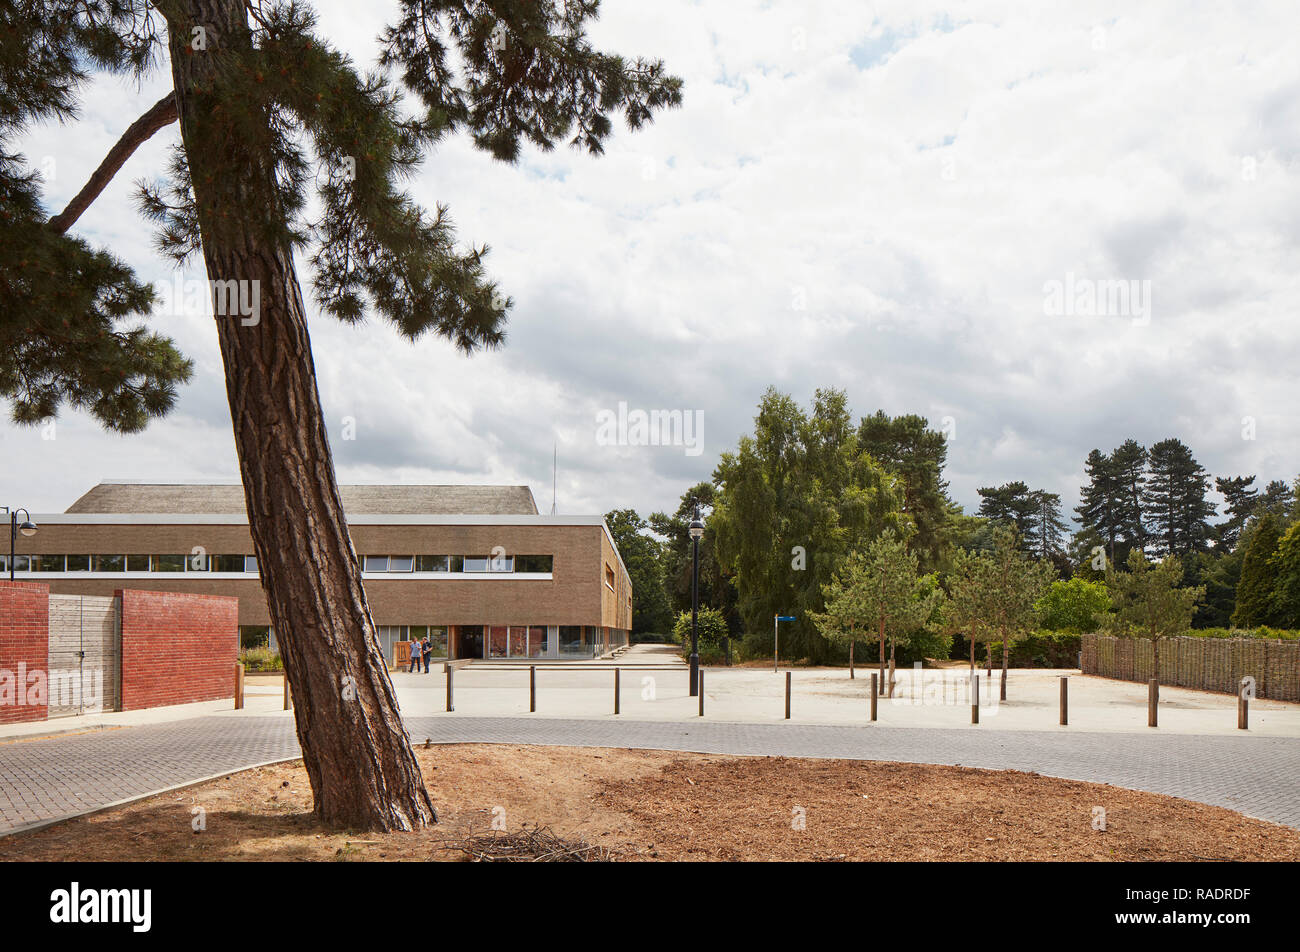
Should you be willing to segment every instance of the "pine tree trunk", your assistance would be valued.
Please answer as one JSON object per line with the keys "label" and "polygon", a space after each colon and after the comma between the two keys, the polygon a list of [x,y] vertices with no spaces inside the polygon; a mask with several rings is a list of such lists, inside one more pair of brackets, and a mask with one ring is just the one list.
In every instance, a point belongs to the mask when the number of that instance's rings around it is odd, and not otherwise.
{"label": "pine tree trunk", "polygon": [[850,679],[855,679],[854,658],[854,648],[855,642],[851,639],[850,644],[849,659]]}
{"label": "pine tree trunk", "polygon": [[[208,279],[259,282],[260,310],[256,325],[218,314],[216,322],[254,550],[295,705],[296,727],[319,818],[330,825],[360,829],[411,830],[437,820],[398,711],[395,695],[377,641],[339,495],[318,392],[303,301],[290,248],[267,236],[278,212],[267,159],[237,142],[218,150],[202,147],[213,111],[196,104],[197,91],[214,83],[214,60],[224,50],[247,48],[251,42],[243,0],[182,0],[169,23],[171,60],[182,131],[199,210]],[[206,51],[192,50],[193,26],[204,27]]]}
{"label": "pine tree trunk", "polygon": [[895,655],[895,649],[896,643],[892,637],[890,643],[889,669],[888,690],[888,694],[889,698],[893,698],[895,689],[896,678]]}

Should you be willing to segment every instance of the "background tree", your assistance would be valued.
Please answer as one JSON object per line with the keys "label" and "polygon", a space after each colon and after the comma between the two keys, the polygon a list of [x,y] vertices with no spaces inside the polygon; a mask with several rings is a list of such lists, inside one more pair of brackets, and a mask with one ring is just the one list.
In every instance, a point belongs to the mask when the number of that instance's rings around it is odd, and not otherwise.
{"label": "background tree", "polygon": [[[701,654],[719,652],[723,651],[728,632],[726,622],[721,613],[714,608],[701,608],[697,614],[698,634],[698,642]],[[672,625],[672,635],[675,642],[682,646],[682,656],[689,659],[692,641],[691,614],[688,610],[677,614]]]}
{"label": "background tree", "polygon": [[1265,509],[1245,547],[1240,577],[1237,587],[1235,607],[1231,621],[1233,628],[1251,628],[1263,625],[1278,626],[1277,606],[1274,597],[1275,574],[1271,561],[1278,549],[1281,537],[1278,519]]}
{"label": "background tree", "polygon": [[1296,522],[1282,537],[1270,562],[1275,574],[1275,580],[1273,588],[1274,617],[1280,627],[1291,629],[1300,628],[1300,522]]}
{"label": "background tree", "polygon": [[739,613],[748,632],[767,630],[775,614],[794,614],[798,618],[782,636],[792,656],[827,661],[831,647],[808,615],[825,610],[822,589],[843,557],[879,535],[884,529],[905,524],[893,478],[859,446],[841,390],[817,391],[811,413],[805,413],[792,398],[769,388],[760,404],[753,435],[743,436],[736,451],[723,454],[713,476],[717,489],[712,517],[719,563],[734,579]]}
{"label": "background tree", "polygon": [[1296,499],[1296,491],[1283,480],[1273,480],[1268,483],[1259,499],[1259,509],[1272,515],[1279,520],[1288,520],[1292,514],[1292,509]]}
{"label": "background tree", "polygon": [[1065,556],[1065,543],[1067,527],[1061,516],[1061,500],[1060,495],[1041,490],[1031,492],[1031,499],[1034,504],[1034,513],[1031,523],[1031,551],[1041,560],[1051,562],[1059,568],[1063,568],[1068,561]]}
{"label": "background tree", "polygon": [[1104,583],[1079,577],[1053,581],[1036,605],[1042,627],[1050,630],[1077,633],[1095,632],[1111,607],[1110,595]]}
{"label": "background tree", "polygon": [[1244,529],[1236,547],[1229,552],[1202,552],[1185,560],[1184,587],[1203,585],[1206,593],[1193,618],[1193,628],[1226,628],[1231,626],[1245,553],[1251,533]]}
{"label": "background tree", "polygon": [[1126,564],[1128,571],[1110,570],[1107,582],[1116,611],[1113,621],[1117,634],[1151,639],[1153,650],[1153,675],[1159,681],[1160,673],[1159,647],[1161,639],[1182,635],[1189,629],[1196,605],[1204,595],[1204,589],[1181,587],[1183,568],[1177,557],[1169,556],[1159,563],[1150,563],[1140,550],[1134,549],[1129,555]]}
{"label": "background tree", "polygon": [[1015,537],[1028,547],[1032,545],[1038,505],[1033,491],[1022,481],[1012,481],[996,487],[984,487],[977,490],[982,500],[977,514],[993,522],[1014,531]]}
{"label": "background tree", "polygon": [[1114,499],[1116,527],[1121,544],[1118,550],[1111,553],[1111,564],[1124,562],[1131,548],[1145,549],[1148,539],[1145,523],[1144,503],[1147,491],[1149,451],[1135,440],[1130,438],[1112,451],[1109,460],[1109,473]]}
{"label": "background tree", "polygon": [[1144,493],[1144,506],[1148,516],[1152,543],[1157,551],[1164,554],[1183,555],[1203,550],[1214,535],[1208,520],[1215,515],[1215,506],[1206,498],[1208,474],[1195,460],[1189,448],[1179,440],[1171,438],[1152,445],[1149,454],[1149,474]]}
{"label": "background tree", "polygon": [[[178,261],[201,251],[209,280],[259,291],[256,322],[233,319],[214,307],[253,546],[296,707],[297,730],[318,816],[332,825],[389,830],[418,828],[435,818],[381,656],[340,500],[318,391],[295,252],[310,252],[316,300],[324,313],[352,323],[377,312],[410,338],[434,332],[468,351],[501,344],[508,301],[483,272],[484,248],[459,249],[444,207],[428,215],[398,188],[437,141],[459,130],[497,159],[513,161],[526,141],[546,150],[563,140],[599,153],[619,112],[633,129],[680,100],[681,84],[656,61],[627,61],[591,48],[583,28],[599,9],[595,0],[559,4],[545,0],[400,0],[398,20],[383,36],[382,73],[363,75],[320,34],[308,5],[267,0],[47,0],[12,4],[0,68],[0,120],[7,135],[26,121],[74,116],[78,88],[94,69],[142,75],[165,56],[174,90],[133,125],[71,207],[48,224],[64,233],[140,142],[179,117],[181,144],[174,150],[170,182],[142,190],[141,209],[160,225],[159,247]],[[141,286],[119,263],[74,241],[38,241],[38,258],[5,254],[0,263],[5,325],[8,340],[34,332],[37,345],[0,356],[0,386],[22,422],[48,415],[62,400],[88,407],[107,423],[131,430],[166,409],[189,367],[164,340],[120,326],[149,307]],[[31,238],[37,210],[36,182],[5,149],[4,187],[18,198],[19,215],[0,218],[0,246],[14,248]],[[308,218],[310,184],[318,185],[319,217]],[[403,87],[419,103],[414,115],[400,107]]]}
{"label": "background tree", "polygon": [[858,428],[858,444],[900,482],[902,512],[910,519],[914,530],[908,540],[909,548],[918,555],[922,569],[928,571],[938,567],[942,558],[953,505],[947,494],[948,482],[942,477],[947,455],[946,437],[940,432],[929,428],[927,418],[911,414],[891,418],[879,409],[873,416],[862,418]]}
{"label": "background tree", "polygon": [[1146,467],[1149,453],[1134,439],[1128,439],[1108,455],[1095,448],[1090,452],[1084,467],[1090,480],[1080,491],[1080,504],[1075,511],[1083,536],[1097,539],[1088,546],[1100,544],[1106,549],[1108,560],[1112,564],[1122,562],[1130,548],[1146,546],[1143,504],[1146,488]]}
{"label": "background tree", "polygon": [[1215,479],[1215,489],[1224,496],[1224,512],[1227,519],[1216,527],[1218,542],[1225,550],[1230,551],[1236,547],[1242,529],[1256,507],[1258,502],[1258,490],[1252,488],[1255,475],[1232,477],[1219,477]]}
{"label": "background tree", "polygon": [[608,512],[604,518],[628,572],[634,596],[632,630],[634,634],[650,632],[669,633],[675,616],[665,586],[663,559],[663,543],[647,534],[648,523],[631,508]]}
{"label": "background tree", "polygon": [[712,483],[705,481],[692,486],[681,495],[677,509],[672,513],[654,512],[647,518],[652,531],[665,540],[661,549],[663,574],[672,612],[689,611],[691,606],[692,564],[692,546],[688,531],[696,499],[700,505],[705,531],[699,543],[699,604],[718,609],[727,620],[729,628],[733,633],[740,629],[734,585],[718,560],[716,552],[716,531],[712,519],[716,490]]}
{"label": "background tree", "polygon": [[1094,449],[1089,453],[1084,467],[1090,482],[1080,489],[1080,503],[1074,510],[1083,534],[1096,539],[1095,544],[1104,545],[1110,561],[1114,562],[1116,544],[1122,533],[1119,506],[1119,489],[1110,458],[1098,449]]}

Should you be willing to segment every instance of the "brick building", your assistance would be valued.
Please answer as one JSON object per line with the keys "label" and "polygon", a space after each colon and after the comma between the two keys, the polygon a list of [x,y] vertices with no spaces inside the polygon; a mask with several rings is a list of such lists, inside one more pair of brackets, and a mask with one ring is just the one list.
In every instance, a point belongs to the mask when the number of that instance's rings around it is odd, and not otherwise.
{"label": "brick building", "polygon": [[[539,515],[531,491],[525,486],[357,486],[340,487],[354,547],[362,563],[366,593],[385,653],[392,662],[396,642],[430,636],[440,657],[588,659],[627,643],[633,611],[629,577],[602,516]],[[264,635],[274,643],[239,484],[188,485],[111,482],[95,486],[61,514],[33,514],[39,529],[35,536],[18,538],[16,578],[44,583],[56,594],[111,596],[122,589],[232,596],[238,597],[238,621],[245,643]],[[7,576],[7,552],[0,561]]]}

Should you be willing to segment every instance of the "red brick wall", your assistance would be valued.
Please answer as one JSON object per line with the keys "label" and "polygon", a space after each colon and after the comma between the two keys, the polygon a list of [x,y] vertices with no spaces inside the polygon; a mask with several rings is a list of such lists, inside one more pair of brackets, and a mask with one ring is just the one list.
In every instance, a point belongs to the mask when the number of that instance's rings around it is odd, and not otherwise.
{"label": "red brick wall", "polygon": [[238,654],[238,598],[231,597],[119,589],[122,616],[121,679],[122,710],[130,710],[234,697],[234,668]]}
{"label": "red brick wall", "polygon": [[[32,582],[0,581],[0,723],[46,720],[47,704],[27,705],[28,693],[27,676],[34,672],[45,674],[48,661],[49,586],[45,584]],[[47,700],[42,690],[41,701]]]}

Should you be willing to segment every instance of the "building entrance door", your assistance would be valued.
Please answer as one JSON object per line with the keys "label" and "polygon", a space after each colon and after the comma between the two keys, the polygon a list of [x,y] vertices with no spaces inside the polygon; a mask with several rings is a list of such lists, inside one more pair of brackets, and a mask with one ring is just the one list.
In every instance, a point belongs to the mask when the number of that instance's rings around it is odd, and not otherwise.
{"label": "building entrance door", "polygon": [[456,646],[456,659],[479,659],[484,657],[484,630],[482,626],[462,626],[457,627]]}

